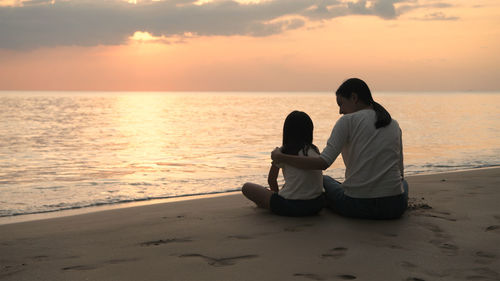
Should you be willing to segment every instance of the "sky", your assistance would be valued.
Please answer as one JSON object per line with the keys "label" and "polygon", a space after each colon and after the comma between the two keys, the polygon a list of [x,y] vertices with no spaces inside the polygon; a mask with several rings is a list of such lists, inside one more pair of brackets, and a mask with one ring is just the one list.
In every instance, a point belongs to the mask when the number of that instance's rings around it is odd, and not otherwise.
{"label": "sky", "polygon": [[380,91],[500,91],[500,1],[495,0],[272,0],[106,0],[0,0],[0,90],[115,91],[333,91],[347,78],[357,77],[366,81],[371,88]]}

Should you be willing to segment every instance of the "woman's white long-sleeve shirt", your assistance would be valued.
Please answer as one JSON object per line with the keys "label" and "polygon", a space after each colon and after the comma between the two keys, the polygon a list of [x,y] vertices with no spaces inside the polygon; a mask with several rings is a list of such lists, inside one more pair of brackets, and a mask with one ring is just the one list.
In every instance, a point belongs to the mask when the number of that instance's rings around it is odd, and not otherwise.
{"label": "woman's white long-sleeve shirt", "polygon": [[355,198],[377,198],[398,195],[402,193],[403,159],[401,130],[397,121],[393,119],[389,125],[378,129],[375,128],[376,114],[371,108],[343,115],[335,125],[325,147],[320,156],[330,166],[341,152],[346,169],[345,180],[342,184],[347,196]]}

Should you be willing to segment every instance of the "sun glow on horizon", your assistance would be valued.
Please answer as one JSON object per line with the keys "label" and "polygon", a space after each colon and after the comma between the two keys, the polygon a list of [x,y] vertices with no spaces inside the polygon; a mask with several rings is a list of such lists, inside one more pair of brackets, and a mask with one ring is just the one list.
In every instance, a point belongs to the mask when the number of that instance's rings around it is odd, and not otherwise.
{"label": "sun glow on horizon", "polygon": [[152,33],[141,31],[136,31],[129,39],[136,41],[156,41],[160,39],[162,38],[160,37],[156,37],[151,34]]}
{"label": "sun glow on horizon", "polygon": [[[37,1],[25,0],[0,0],[0,7],[23,7],[25,6],[25,2],[29,4],[29,5],[38,4],[38,2]],[[56,0],[51,0],[46,2],[42,2],[39,4],[49,4],[54,5],[56,2]]]}
{"label": "sun glow on horizon", "polygon": [[0,0],[0,7],[19,7],[23,5],[21,0]]}
{"label": "sun glow on horizon", "polygon": [[[235,2],[242,4],[257,4],[265,2],[268,2],[272,0],[232,0]],[[198,5],[202,5],[215,2],[213,1],[215,0],[198,0],[192,4]]]}
{"label": "sun glow on horizon", "polygon": [[165,45],[169,45],[183,43],[188,39],[196,38],[200,37],[196,34],[191,32],[184,32],[184,34],[167,36],[163,35],[159,36],[156,36],[147,31],[136,31],[133,35],[128,38],[130,43],[152,44]]}

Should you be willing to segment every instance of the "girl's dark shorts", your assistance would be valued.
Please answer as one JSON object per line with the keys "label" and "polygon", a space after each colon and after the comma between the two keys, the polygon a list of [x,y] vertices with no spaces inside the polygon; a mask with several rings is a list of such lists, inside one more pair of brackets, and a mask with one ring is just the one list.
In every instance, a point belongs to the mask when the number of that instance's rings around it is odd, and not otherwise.
{"label": "girl's dark shorts", "polygon": [[295,216],[293,217],[302,216],[308,216],[315,215],[320,212],[325,205],[325,199],[324,195],[321,195],[316,198],[307,200],[297,200],[287,199],[275,193],[271,196],[270,203],[270,208],[272,212],[278,215],[285,216]]}

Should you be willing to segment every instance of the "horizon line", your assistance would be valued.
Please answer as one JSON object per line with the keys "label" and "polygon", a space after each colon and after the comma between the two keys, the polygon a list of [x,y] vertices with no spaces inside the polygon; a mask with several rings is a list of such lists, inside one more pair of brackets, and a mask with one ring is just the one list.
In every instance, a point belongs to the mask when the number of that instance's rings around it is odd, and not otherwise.
{"label": "horizon line", "polygon": [[[4,90],[0,89],[0,93],[6,93],[10,92],[15,93],[45,93],[49,92],[58,93],[334,93],[336,90],[42,90]],[[456,90],[377,90],[371,89],[372,92],[385,93],[420,93],[424,92],[431,93],[469,93],[473,92],[480,93],[499,93],[500,89],[494,90],[479,90],[474,89]]]}

